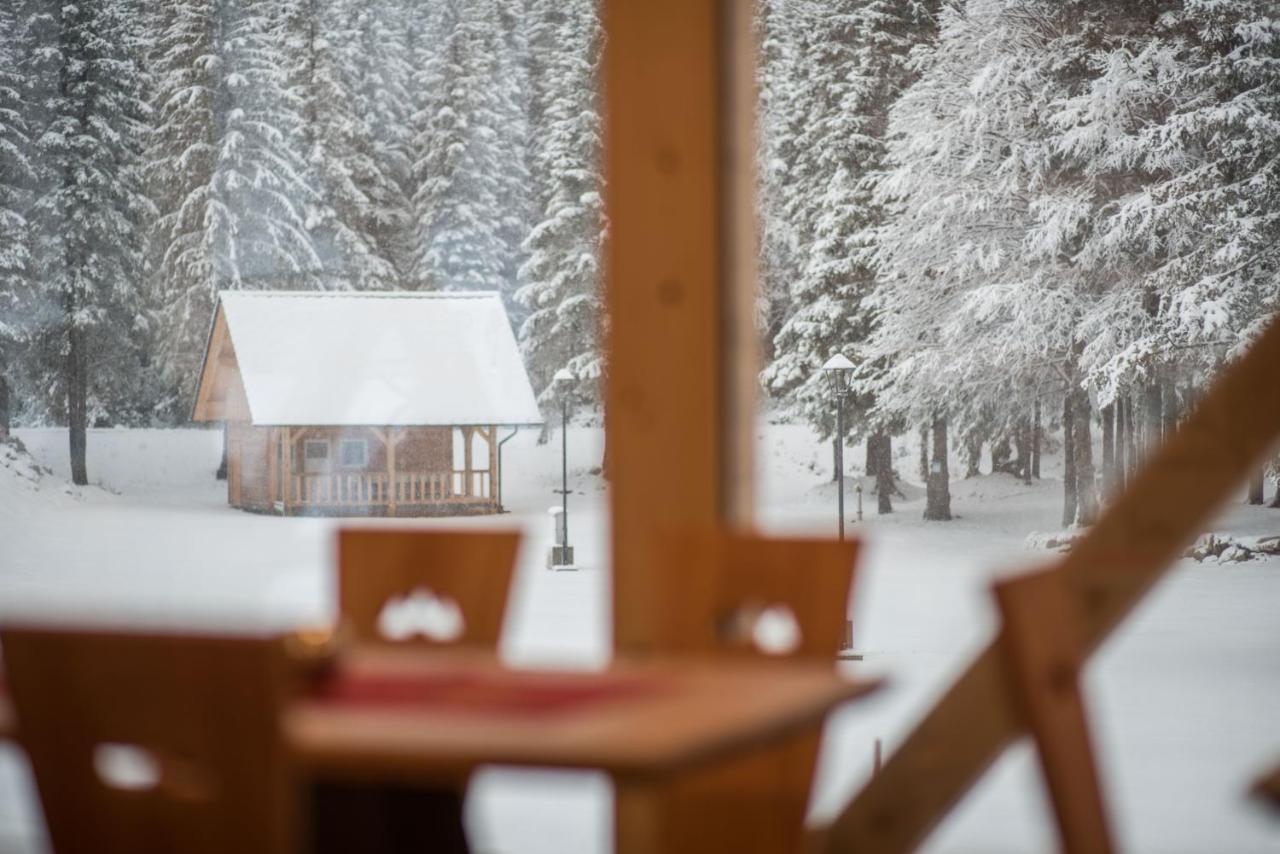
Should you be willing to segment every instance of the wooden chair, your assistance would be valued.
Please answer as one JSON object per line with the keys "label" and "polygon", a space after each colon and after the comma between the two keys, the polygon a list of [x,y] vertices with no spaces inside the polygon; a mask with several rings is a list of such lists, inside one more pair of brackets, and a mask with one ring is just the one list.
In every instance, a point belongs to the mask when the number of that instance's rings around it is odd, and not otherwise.
{"label": "wooden chair", "polygon": [[[384,644],[410,642],[432,645],[463,644],[495,648],[499,639],[520,539],[518,532],[469,532],[422,530],[345,529],[339,532],[338,555],[338,605],[341,616],[356,643]],[[434,608],[445,624],[460,616],[455,632],[418,629],[409,624],[406,638],[389,637],[386,628],[388,614],[398,607],[415,609]]]}
{"label": "wooden chair", "polygon": [[281,643],[267,639],[151,635],[10,628],[0,634],[22,744],[29,755],[54,851],[60,854],[294,854],[297,811],[277,726],[285,669]]}
{"label": "wooden chair", "polygon": [[[520,538],[518,532],[467,532],[424,530],[346,529],[338,533],[338,611],[354,642],[380,645],[412,643],[428,646],[466,645],[497,650]],[[428,850],[442,854],[469,851],[462,821],[462,807],[465,778],[455,786],[436,789],[394,784],[371,785],[357,781],[323,780],[313,786],[318,854],[345,854],[350,851],[369,851],[371,840],[379,851],[409,854]],[[387,632],[396,608],[411,610],[400,632]],[[414,624],[428,609],[426,624]]]}
{"label": "wooden chair", "polygon": [[[780,539],[708,531],[671,536],[663,545],[666,556],[659,571],[666,604],[659,633],[659,654],[750,657],[787,663],[801,661],[833,666],[843,641],[859,543],[824,540]],[[820,743],[821,731],[813,730],[799,734],[778,749],[689,775],[662,797],[662,803],[638,802],[624,789],[618,790],[618,833],[657,833],[665,852],[735,851],[780,854],[804,848],[804,825]],[[791,644],[769,649],[767,622],[782,630],[790,619],[796,632]],[[692,564],[705,568],[695,574],[684,569]]]}

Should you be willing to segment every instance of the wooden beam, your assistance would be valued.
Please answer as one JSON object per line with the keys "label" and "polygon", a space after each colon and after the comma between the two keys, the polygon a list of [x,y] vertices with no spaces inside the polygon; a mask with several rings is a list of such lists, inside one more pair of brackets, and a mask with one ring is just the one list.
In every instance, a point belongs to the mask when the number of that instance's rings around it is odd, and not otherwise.
{"label": "wooden beam", "polygon": [[397,513],[396,453],[396,448],[399,441],[399,432],[397,428],[389,427],[386,434],[386,455],[388,479],[388,515],[394,517]]}
{"label": "wooden beam", "polygon": [[1062,850],[1068,854],[1109,854],[1113,850],[1080,688],[1080,675],[1085,657],[1077,607],[1060,569],[1025,574],[995,585],[994,591],[1003,620],[1000,639],[1011,683],[1030,727],[1059,827]]}
{"label": "wooden beam", "polygon": [[282,500],[280,479],[279,475],[280,471],[279,460],[278,429],[274,427],[267,427],[268,485],[268,500],[271,512],[274,512],[276,502]]}
{"label": "wooden beam", "polygon": [[489,450],[489,498],[492,503],[497,504],[499,491],[498,450],[497,426],[489,426],[486,436]]}
{"label": "wooden beam", "polygon": [[464,496],[469,497],[473,495],[472,478],[473,456],[472,439],[473,441],[473,428],[468,426],[461,428],[464,445],[464,477],[463,492]]}
{"label": "wooden beam", "polygon": [[[1274,321],[1246,355],[1225,370],[1209,392],[1168,441],[1148,456],[1147,462],[1103,516],[1061,561],[1061,572],[1081,615],[1081,641],[1086,653],[1095,649],[1133,608],[1280,440],[1280,321]],[[914,850],[1005,749],[1028,729],[1019,710],[999,648],[991,644],[975,659],[884,766],[837,819],[826,836],[829,852],[904,852]]]}
{"label": "wooden beam", "polygon": [[749,4],[730,0],[606,0],[602,7],[605,26],[606,186],[610,236],[607,261],[608,363],[606,426],[611,479],[614,628],[616,647],[633,654],[654,649],[654,616],[665,606],[647,571],[657,558],[653,546],[659,531],[748,521],[755,377],[750,304],[754,298],[753,113],[753,47]]}
{"label": "wooden beam", "polygon": [[293,443],[291,435],[291,428],[286,426],[281,428],[282,453],[284,473],[282,483],[284,492],[283,507],[284,516],[290,515],[294,496],[293,471],[294,473]]}

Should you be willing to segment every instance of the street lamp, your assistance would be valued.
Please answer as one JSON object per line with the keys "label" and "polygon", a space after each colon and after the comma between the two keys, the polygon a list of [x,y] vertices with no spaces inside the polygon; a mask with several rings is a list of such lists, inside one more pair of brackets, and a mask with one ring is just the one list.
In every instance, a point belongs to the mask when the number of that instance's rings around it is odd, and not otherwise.
{"label": "street lamp", "polygon": [[557,527],[556,536],[557,541],[552,550],[551,565],[564,567],[573,565],[573,557],[572,548],[569,544],[567,501],[569,493],[567,479],[567,430],[571,396],[576,380],[574,376],[569,370],[562,368],[554,374],[552,384],[556,395],[560,400],[562,412],[562,486],[560,492],[562,497],[560,523]]}
{"label": "street lamp", "polygon": [[842,354],[838,353],[827,360],[821,368],[829,389],[836,399],[837,415],[836,438],[836,458],[835,462],[837,470],[838,495],[839,538],[842,542],[845,538],[843,445],[844,435],[844,402],[849,392],[855,365]]}

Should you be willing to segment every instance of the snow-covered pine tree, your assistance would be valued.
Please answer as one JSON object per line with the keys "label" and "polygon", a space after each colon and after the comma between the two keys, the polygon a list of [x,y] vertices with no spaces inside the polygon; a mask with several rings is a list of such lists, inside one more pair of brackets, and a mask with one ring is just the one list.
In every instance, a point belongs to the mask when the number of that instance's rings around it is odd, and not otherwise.
{"label": "snow-covered pine tree", "polygon": [[757,319],[767,364],[775,356],[774,343],[781,327],[790,312],[790,288],[798,265],[795,249],[797,241],[792,224],[786,215],[793,187],[791,174],[796,158],[795,143],[803,126],[802,102],[796,94],[805,91],[799,83],[806,67],[799,60],[801,40],[796,15],[792,14],[791,0],[762,0],[757,6],[755,25],[760,43],[760,58],[757,67],[758,106],[757,147],[759,229],[759,287]]}
{"label": "snow-covered pine tree", "polygon": [[300,145],[305,157],[307,180],[313,195],[306,207],[306,226],[321,262],[320,283],[323,288],[369,290],[394,288],[398,280],[392,260],[397,221],[406,211],[399,199],[399,188],[377,157],[374,133],[357,99],[365,64],[361,28],[362,4],[353,0],[293,0],[285,6],[283,28],[290,67],[290,90],[297,93],[301,107]]}
{"label": "snow-covered pine tree", "polygon": [[28,325],[26,318],[33,296],[33,285],[27,216],[35,174],[30,157],[32,143],[27,122],[31,117],[30,89],[20,66],[26,44],[26,22],[19,19],[17,7],[6,5],[0,10],[0,44],[0,440],[7,438],[10,426],[12,389],[16,382],[20,346],[25,339]]}
{"label": "snow-covered pine tree", "polygon": [[973,0],[942,9],[938,42],[913,60],[921,76],[891,109],[887,169],[877,180],[876,198],[891,214],[875,234],[878,287],[871,301],[878,315],[863,356],[885,366],[867,385],[877,396],[877,409],[919,422],[947,418],[951,432],[962,434],[967,424],[1014,405],[1023,416],[1030,413],[1035,393],[1051,384],[1079,385],[1071,363],[1083,276],[1063,260],[1078,230],[1081,209],[1073,187],[1063,182],[1045,126],[1047,113],[1060,93],[1054,74],[1050,4]]}
{"label": "snow-covered pine tree", "polygon": [[411,280],[415,220],[412,202],[413,161],[410,152],[412,137],[412,119],[415,109],[411,93],[414,70],[411,62],[413,23],[421,12],[411,0],[375,0],[356,5],[361,47],[356,74],[358,88],[355,94],[359,111],[365,116],[372,135],[373,156],[380,173],[391,184],[369,193],[378,206],[374,224],[377,243],[396,269],[398,286],[407,286]]}
{"label": "snow-covered pine tree", "polygon": [[39,333],[50,361],[45,363],[69,427],[71,470],[74,483],[87,484],[86,430],[90,422],[111,414],[111,397],[134,397],[140,368],[139,337],[145,331],[146,315],[139,313],[141,276],[150,214],[142,189],[141,164],[146,92],[130,24],[138,20],[136,5],[128,0],[107,0],[92,4],[51,4],[55,8],[36,11],[44,29],[27,73],[42,74],[57,69],[45,123],[38,135],[35,156],[40,171],[38,196],[31,213],[37,236],[34,246],[43,303],[59,311]]}
{"label": "snow-covered pine tree", "polygon": [[431,30],[439,41],[430,44],[419,87],[425,102],[415,122],[417,128],[415,172],[418,189],[413,199],[417,216],[416,264],[414,278],[419,288],[439,290],[503,290],[508,248],[503,242],[502,150],[499,144],[502,101],[497,80],[501,45],[496,0],[446,0],[433,18]]}
{"label": "snow-covered pine tree", "polygon": [[163,333],[157,346],[173,392],[170,401],[173,416],[184,415],[210,323],[216,291],[226,288],[311,286],[321,265],[308,230],[305,206],[314,200],[300,149],[303,104],[298,92],[290,89],[281,8],[269,0],[178,0],[167,28],[160,34],[156,65],[155,123],[148,163],[165,197],[157,236],[166,243],[157,272],[157,296],[163,303]]}
{"label": "snow-covered pine tree", "polygon": [[605,226],[600,174],[601,128],[597,74],[602,36],[595,0],[568,0],[564,2],[539,4],[535,12],[546,43],[534,43],[542,78],[535,89],[541,94],[535,114],[535,175],[544,189],[540,219],[524,245],[529,258],[521,268],[517,299],[528,313],[519,333],[527,364],[540,399],[548,402],[554,373],[567,368],[579,381],[578,393],[587,401],[599,401],[598,382],[604,370],[601,336],[601,252]]}
{"label": "snow-covered pine tree", "polygon": [[[857,358],[857,348],[870,332],[870,313],[864,303],[875,282],[868,255],[872,234],[882,215],[865,178],[882,164],[888,109],[912,75],[906,61],[914,48],[934,37],[934,4],[905,0],[878,0],[836,3],[777,0],[766,7],[766,60],[781,63],[778,70],[765,69],[763,95],[765,166],[764,236],[766,281],[785,281],[785,304],[788,312],[773,336],[773,357],[761,376],[767,389],[829,436],[834,430],[834,408],[819,376],[821,364],[838,351]],[[855,398],[849,432],[867,434],[869,462],[886,475],[880,507],[887,512],[892,468],[887,432],[898,425],[871,417],[872,397]]]}
{"label": "snow-covered pine tree", "polygon": [[501,166],[498,177],[502,213],[500,235],[504,247],[503,300],[516,330],[524,320],[524,308],[514,297],[520,285],[519,270],[527,258],[524,243],[535,224],[538,211],[531,173],[533,143],[531,118],[533,105],[529,37],[531,28],[529,0],[496,0],[501,38],[497,56],[497,76],[499,120],[496,139]]}
{"label": "snow-covered pine tree", "polygon": [[[1141,385],[1155,404],[1155,382],[1196,384],[1246,347],[1280,306],[1280,219],[1275,215],[1280,185],[1280,18],[1273,3],[1258,0],[1230,3],[1187,0],[1158,4],[1135,23],[1109,16],[1109,38],[1097,46],[1094,63],[1100,70],[1089,89],[1065,106],[1061,120],[1071,123],[1071,152],[1087,160],[1097,181],[1129,177],[1127,188],[1084,249],[1101,265],[1128,272],[1132,286],[1114,291],[1114,299],[1096,307],[1092,325],[1117,330],[1111,337],[1097,336],[1086,358],[1102,394],[1108,398]],[[1129,258],[1150,259],[1136,272]],[[1142,39],[1131,37],[1140,26]]]}

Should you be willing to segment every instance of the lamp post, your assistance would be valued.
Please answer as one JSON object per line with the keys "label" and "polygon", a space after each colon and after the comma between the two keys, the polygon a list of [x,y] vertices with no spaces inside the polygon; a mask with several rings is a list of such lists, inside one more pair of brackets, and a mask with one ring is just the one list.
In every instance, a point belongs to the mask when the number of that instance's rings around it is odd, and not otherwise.
{"label": "lamp post", "polygon": [[845,538],[843,445],[844,435],[844,402],[849,390],[855,365],[843,355],[838,353],[827,360],[821,368],[829,389],[836,398],[837,415],[836,438],[836,459],[838,494],[839,538],[842,542]]}
{"label": "lamp post", "polygon": [[567,501],[569,492],[567,481],[567,432],[571,393],[576,380],[572,372],[562,368],[553,376],[553,385],[556,395],[560,399],[562,414],[562,486],[560,492],[562,498],[560,523],[557,533],[558,542],[553,546],[552,564],[556,566],[569,566],[573,564],[572,548],[569,544]]}

